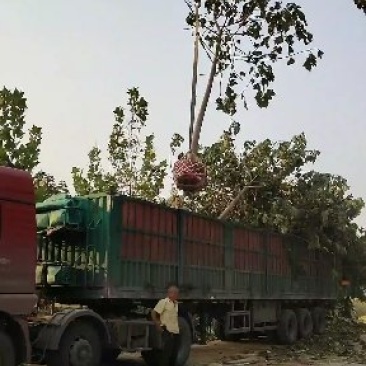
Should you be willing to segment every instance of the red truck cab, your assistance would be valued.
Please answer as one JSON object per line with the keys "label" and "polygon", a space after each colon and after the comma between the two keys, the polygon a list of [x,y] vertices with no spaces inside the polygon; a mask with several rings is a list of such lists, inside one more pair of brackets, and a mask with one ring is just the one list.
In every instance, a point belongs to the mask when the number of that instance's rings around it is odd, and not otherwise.
{"label": "red truck cab", "polygon": [[0,286],[0,312],[7,313],[13,315],[23,315],[30,314],[33,310],[37,300],[35,293],[36,242],[35,198],[33,182],[32,178],[29,173],[14,169],[4,167],[0,167]]}

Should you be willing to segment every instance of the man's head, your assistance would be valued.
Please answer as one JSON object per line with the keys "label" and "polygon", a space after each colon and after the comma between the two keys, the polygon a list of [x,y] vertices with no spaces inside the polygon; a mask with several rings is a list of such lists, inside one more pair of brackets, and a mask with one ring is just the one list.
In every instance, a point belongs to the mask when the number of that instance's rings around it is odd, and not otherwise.
{"label": "man's head", "polygon": [[177,301],[177,300],[179,296],[179,288],[175,285],[170,285],[167,290],[168,298],[173,301]]}

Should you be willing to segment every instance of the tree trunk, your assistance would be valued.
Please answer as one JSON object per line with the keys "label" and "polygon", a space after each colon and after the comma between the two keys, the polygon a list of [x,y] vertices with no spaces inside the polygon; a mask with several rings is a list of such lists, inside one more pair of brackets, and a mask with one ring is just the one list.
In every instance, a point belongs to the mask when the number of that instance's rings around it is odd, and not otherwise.
{"label": "tree trunk", "polygon": [[213,83],[216,75],[216,71],[219,58],[219,54],[220,40],[218,42],[216,49],[215,55],[212,61],[211,68],[205,92],[199,113],[195,122],[192,136],[192,140],[190,150],[192,154],[197,155],[198,151],[200,135],[205,114],[211,94]]}
{"label": "tree trunk", "polygon": [[198,72],[199,50],[199,10],[198,5],[195,1],[195,13],[196,17],[195,30],[194,55],[193,63],[192,80],[191,113],[190,125],[189,132],[189,147],[192,143],[193,132],[195,119],[195,113],[197,98],[197,88]]}

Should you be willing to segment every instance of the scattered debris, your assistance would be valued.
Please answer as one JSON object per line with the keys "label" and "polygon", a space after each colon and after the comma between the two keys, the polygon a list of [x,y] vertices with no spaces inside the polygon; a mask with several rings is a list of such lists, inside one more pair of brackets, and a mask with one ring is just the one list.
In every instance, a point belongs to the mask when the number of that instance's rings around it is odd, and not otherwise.
{"label": "scattered debris", "polygon": [[[223,348],[221,352],[217,352],[210,363],[206,361],[206,363],[193,362],[192,365],[227,366],[244,366],[248,365],[265,366],[278,366],[282,365],[301,366],[313,366],[330,365],[334,366],[353,365],[366,365],[366,324],[361,322],[335,317],[330,321],[326,333],[320,336],[314,336],[310,339],[301,341],[292,346],[279,346],[269,342],[255,344],[242,342],[236,343],[237,348],[231,345],[227,353]],[[244,351],[243,346],[251,348]],[[236,349],[238,353],[233,353]],[[218,344],[213,347],[217,348]],[[206,354],[210,351],[207,349]]]}
{"label": "scattered debris", "polygon": [[287,360],[290,358],[294,360],[300,360],[305,357],[308,361],[317,360],[328,359],[333,356],[339,357],[343,357],[350,361],[366,363],[366,324],[358,322],[349,319],[335,317],[329,324],[325,334],[318,336],[314,336],[308,340],[300,342],[290,348],[276,347],[274,349],[277,359],[280,357]]}

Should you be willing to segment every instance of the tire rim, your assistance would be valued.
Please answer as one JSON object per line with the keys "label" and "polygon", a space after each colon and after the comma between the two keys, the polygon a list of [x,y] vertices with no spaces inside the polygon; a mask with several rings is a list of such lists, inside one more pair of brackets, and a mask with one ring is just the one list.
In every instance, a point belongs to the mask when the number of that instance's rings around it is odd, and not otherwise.
{"label": "tire rim", "polygon": [[91,345],[87,340],[83,339],[78,339],[73,342],[73,343],[70,348],[69,359],[70,357],[70,364],[73,366],[89,366],[92,364],[93,356],[93,350]]}

